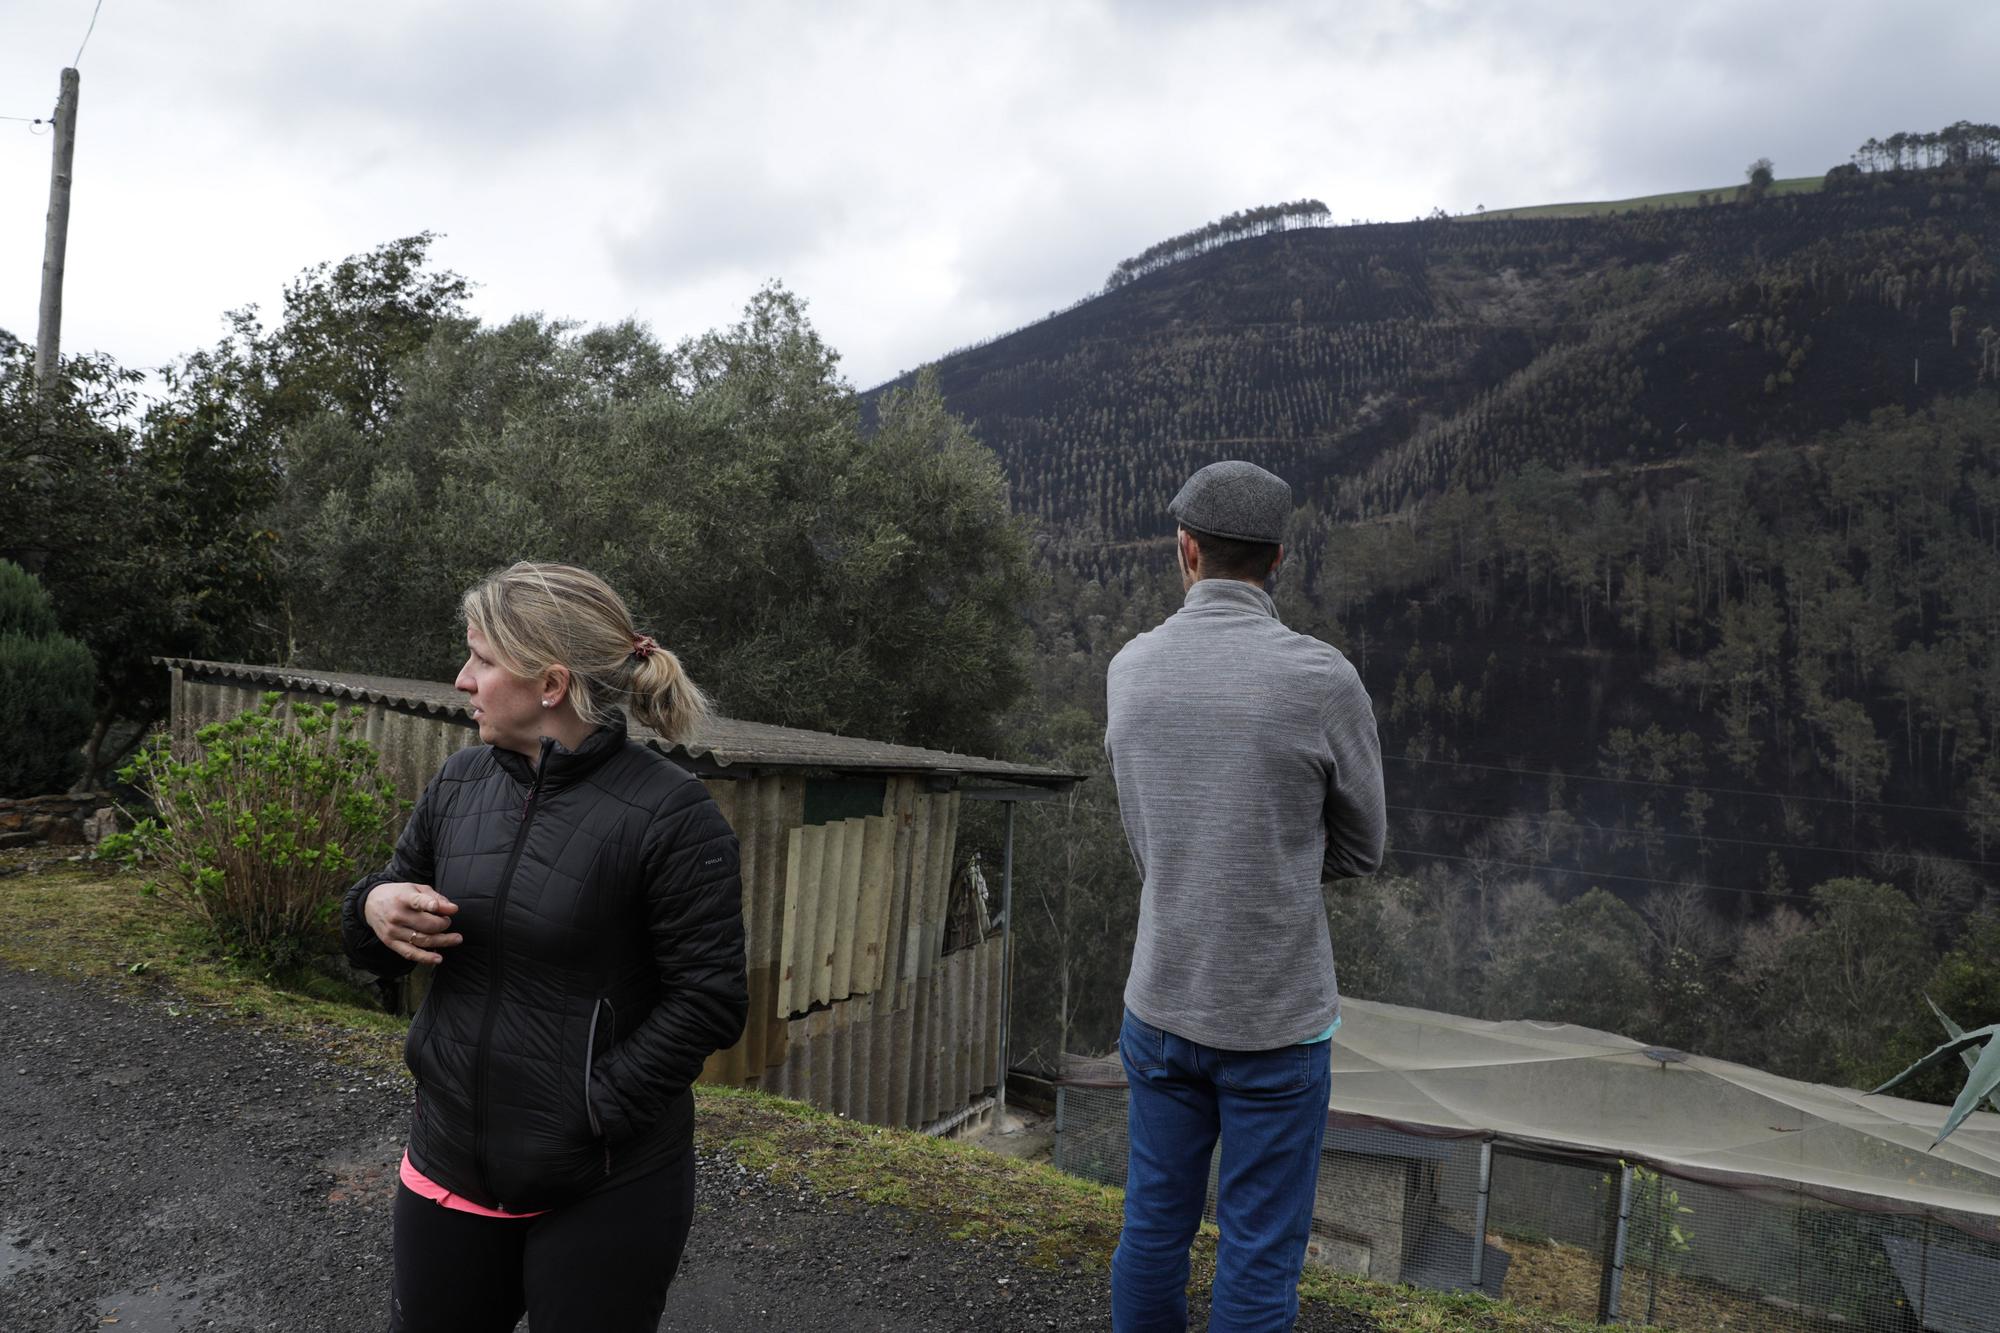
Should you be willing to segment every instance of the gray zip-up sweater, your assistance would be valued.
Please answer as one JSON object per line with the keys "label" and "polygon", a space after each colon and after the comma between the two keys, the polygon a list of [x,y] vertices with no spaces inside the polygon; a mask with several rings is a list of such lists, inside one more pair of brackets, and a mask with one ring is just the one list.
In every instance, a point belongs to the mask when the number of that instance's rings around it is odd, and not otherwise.
{"label": "gray zip-up sweater", "polygon": [[1303,1041],[1322,1033],[1338,1016],[1338,990],[1320,880],[1368,874],[1380,864],[1386,827],[1379,745],[1372,707],[1357,672],[1337,649],[1284,627],[1268,593],[1242,580],[1202,579],[1189,590],[1182,610],[1124,646],[1109,667],[1107,745],[1127,837],[1143,878],[1138,934],[1124,1002],[1135,1015],[1155,1027],[1219,1049],[1262,1050]]}

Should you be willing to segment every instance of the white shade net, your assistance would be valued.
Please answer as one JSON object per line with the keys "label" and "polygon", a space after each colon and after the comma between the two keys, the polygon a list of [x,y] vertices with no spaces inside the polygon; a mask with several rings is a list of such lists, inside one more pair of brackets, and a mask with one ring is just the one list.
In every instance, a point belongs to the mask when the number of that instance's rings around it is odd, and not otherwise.
{"label": "white shade net", "polygon": [[1650,1049],[1632,1039],[1576,1026],[1525,1021],[1487,1021],[1349,998],[1334,1040],[1331,1112],[1410,1128],[1491,1135],[1527,1144],[1613,1155],[1700,1178],[1802,1186],[1818,1194],[1870,1197],[2000,1218],[2000,1113],[1976,1112],[1940,1146],[1929,1148],[1947,1113],[1943,1107],[1789,1079],[1730,1062]]}

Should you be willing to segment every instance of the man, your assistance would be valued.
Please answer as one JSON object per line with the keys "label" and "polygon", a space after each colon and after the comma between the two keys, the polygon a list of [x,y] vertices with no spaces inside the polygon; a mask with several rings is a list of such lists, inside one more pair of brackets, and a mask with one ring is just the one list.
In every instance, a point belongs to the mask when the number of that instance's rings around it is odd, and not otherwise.
{"label": "man", "polygon": [[1185,1330],[1189,1248],[1202,1217],[1211,1155],[1219,1136],[1218,1248],[1209,1327],[1214,1333],[1290,1329],[1310,1226],[1330,1082],[1329,1040],[1338,1021],[1338,992],[1320,880],[1369,874],[1381,862],[1385,825],[1379,746],[1371,704],[1356,671],[1337,649],[1282,625],[1266,587],[1285,554],[1279,541],[1292,505],[1288,483],[1250,462],[1225,461],[1200,469],[1171,502],[1186,603],[1174,616],[1123,647],[1109,668],[1106,746],[1143,892],[1119,1049],[1129,1085],[1129,1155],[1124,1227],[1111,1272],[1116,1333]]}

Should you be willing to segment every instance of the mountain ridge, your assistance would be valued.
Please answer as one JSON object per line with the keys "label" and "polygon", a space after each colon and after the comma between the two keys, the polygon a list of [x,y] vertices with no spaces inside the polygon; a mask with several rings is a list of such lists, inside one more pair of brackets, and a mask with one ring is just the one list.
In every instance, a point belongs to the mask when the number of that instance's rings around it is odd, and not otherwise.
{"label": "mountain ridge", "polygon": [[[1226,445],[1294,479],[1304,494],[1350,517],[1403,506],[1462,481],[1477,488],[1531,460],[1555,466],[1657,461],[1699,441],[1756,446],[1779,436],[1805,436],[1886,406],[1915,407],[2000,369],[1979,333],[1996,319],[1988,255],[1999,220],[1984,167],[1866,176],[1825,192],[1588,218],[1458,218],[1294,230],[1237,240],[1144,275],[1048,319],[934,363],[943,396],[1002,458],[1021,509],[1039,516],[1061,538],[1118,541],[1154,534],[1175,480]],[[1548,425],[1555,414],[1587,434],[1565,444]],[[1133,476],[1129,496],[1106,479],[1113,468]],[[1828,385],[1793,391],[1807,368]],[[866,402],[910,380],[907,375],[868,392]]]}

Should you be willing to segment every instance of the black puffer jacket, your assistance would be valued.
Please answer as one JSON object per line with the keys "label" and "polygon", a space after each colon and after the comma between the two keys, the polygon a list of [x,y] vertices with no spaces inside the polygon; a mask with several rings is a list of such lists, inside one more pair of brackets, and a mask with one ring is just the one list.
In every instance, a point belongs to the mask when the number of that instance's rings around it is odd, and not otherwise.
{"label": "black puffer jacket", "polygon": [[665,758],[628,739],[622,716],[572,751],[545,739],[539,768],[518,753],[489,746],[468,747],[448,759],[413,811],[389,866],[352,886],[342,906],[342,939],[353,963],[384,976],[401,975],[414,966],[380,943],[361,915],[365,895],[382,882],[431,884],[460,909],[452,924],[464,941],[447,949],[406,1042],[405,1057],[418,1085],[408,1153],[420,1172],[469,1201],[514,1212],[545,1209],[673,1162],[692,1145],[692,1084],[708,1055],[737,1041],[748,1012],[737,839],[702,783]]}

